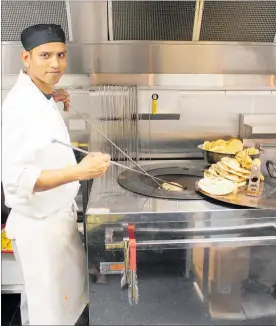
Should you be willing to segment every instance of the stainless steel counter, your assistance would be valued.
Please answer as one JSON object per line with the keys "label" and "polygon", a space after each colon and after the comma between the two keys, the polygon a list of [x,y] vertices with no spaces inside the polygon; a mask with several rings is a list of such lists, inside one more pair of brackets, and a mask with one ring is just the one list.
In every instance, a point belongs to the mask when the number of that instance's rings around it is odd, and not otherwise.
{"label": "stainless steel counter", "polygon": [[[276,221],[276,210],[271,210],[251,209],[226,205],[222,203],[205,198],[202,200],[167,200],[148,197],[133,193],[121,187],[117,182],[117,177],[124,170],[115,166],[111,166],[104,177],[100,179],[95,179],[92,188],[88,204],[87,215],[98,214],[107,214],[150,213],[180,213],[189,212],[193,213],[198,212],[213,212],[211,211],[230,213],[235,212],[235,216],[240,215],[248,214],[256,216],[274,216]],[[173,166],[180,165],[187,167],[195,167],[202,168],[207,164],[203,161],[199,160],[192,161],[188,160],[178,161],[152,161],[152,164],[161,163],[169,163]],[[139,164],[148,164],[151,162],[145,161]],[[123,161],[121,164],[125,164]]]}
{"label": "stainless steel counter", "polygon": [[9,254],[1,253],[2,267],[1,291],[3,293],[21,293],[24,284],[24,280],[21,267],[19,263],[15,260],[15,258],[14,254]]}
{"label": "stainless steel counter", "polygon": [[[276,278],[275,272],[276,210],[252,209],[226,205],[208,199],[196,200],[169,200],[147,197],[124,190],[116,181],[123,169],[112,166],[103,178],[94,180],[89,200],[85,226],[87,242],[88,268],[91,275],[89,284],[90,302],[90,325],[154,325],[159,324],[184,325],[219,325],[219,319],[224,324],[233,322],[238,325],[255,325],[256,321],[260,324],[275,325],[276,307],[275,300],[271,295]],[[134,308],[128,304],[127,291],[120,290],[121,270],[115,271],[110,266],[124,266],[124,252],[121,246],[129,235],[129,226],[134,227],[137,253],[137,268],[139,288],[139,302]],[[170,161],[172,166],[178,165],[202,168],[206,164],[202,161],[188,161]],[[167,161],[153,161],[152,163],[170,163]],[[255,287],[255,283],[261,284],[260,288]],[[257,274],[257,283],[253,280]]]}

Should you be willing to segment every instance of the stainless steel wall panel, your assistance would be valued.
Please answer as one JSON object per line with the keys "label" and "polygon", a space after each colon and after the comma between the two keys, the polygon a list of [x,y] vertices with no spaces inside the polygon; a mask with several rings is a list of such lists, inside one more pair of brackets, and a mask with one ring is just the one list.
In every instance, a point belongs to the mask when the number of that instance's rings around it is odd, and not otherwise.
{"label": "stainless steel wall panel", "polygon": [[253,115],[258,113],[269,114],[276,112],[276,97],[270,93],[258,92],[191,92],[179,92],[174,90],[147,89],[149,90],[140,90],[138,94],[138,113],[151,112],[151,95],[156,92],[159,96],[158,103],[158,109],[157,113],[161,114],[168,113],[176,113],[180,114],[180,119],[176,121],[139,121],[139,136],[141,148],[140,153],[141,157],[161,158],[168,157],[202,157],[202,152],[197,149],[197,145],[201,144],[205,140],[210,140],[233,137],[239,136],[239,114],[246,114]]}
{"label": "stainless steel wall panel", "polygon": [[236,90],[238,91],[243,90],[266,90],[271,91],[276,89],[276,75],[246,74],[91,74],[91,85],[111,84],[138,85],[145,89],[149,88],[153,89],[157,88],[170,89],[186,90],[190,91],[201,90],[207,91]]}
{"label": "stainless steel wall panel", "polygon": [[72,25],[72,41],[80,43],[89,41],[90,42],[104,41],[108,41],[108,34],[107,11],[107,1],[69,1],[70,5],[70,14]]}
{"label": "stainless steel wall panel", "polygon": [[[272,75],[276,74],[276,44],[249,44],[245,45],[236,43],[232,44],[220,43],[168,42],[115,42],[81,43],[68,43],[68,63],[67,74],[84,74],[91,73],[95,75],[100,74],[148,74],[148,81],[146,85],[150,85],[152,78],[152,74],[240,74],[262,75],[267,74]],[[20,51],[22,48],[20,43],[7,43],[2,45],[2,74],[17,74],[22,66],[20,58]],[[156,77],[163,82],[164,76]],[[275,79],[272,78],[270,82],[275,85]]]}

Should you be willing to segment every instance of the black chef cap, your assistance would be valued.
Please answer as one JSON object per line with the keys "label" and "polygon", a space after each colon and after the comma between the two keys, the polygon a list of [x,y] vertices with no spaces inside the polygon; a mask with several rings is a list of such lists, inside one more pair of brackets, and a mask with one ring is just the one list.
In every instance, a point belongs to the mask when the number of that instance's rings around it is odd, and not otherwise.
{"label": "black chef cap", "polygon": [[21,40],[22,44],[25,49],[25,50],[29,51],[38,46],[43,44],[55,42],[60,42],[65,43],[65,34],[63,30],[60,25],[50,24],[38,24],[29,27],[24,30],[21,34]]}

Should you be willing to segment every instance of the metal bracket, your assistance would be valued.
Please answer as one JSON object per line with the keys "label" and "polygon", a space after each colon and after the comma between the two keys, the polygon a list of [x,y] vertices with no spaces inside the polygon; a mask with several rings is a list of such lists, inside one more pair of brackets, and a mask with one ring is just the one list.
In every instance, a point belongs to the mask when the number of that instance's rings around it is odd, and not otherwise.
{"label": "metal bracket", "polygon": [[69,41],[72,42],[73,40],[73,30],[72,26],[71,11],[70,1],[69,0],[65,0],[66,9],[67,15],[68,29],[69,37]]}
{"label": "metal bracket", "polygon": [[194,41],[199,41],[200,37],[201,26],[203,13],[204,5],[204,1],[206,0],[197,0],[196,2],[196,6],[194,18],[193,34],[192,39]]}
{"label": "metal bracket", "polygon": [[113,41],[114,40],[113,25],[113,19],[112,4],[112,0],[108,0],[107,2],[108,18],[108,37],[109,41]]}

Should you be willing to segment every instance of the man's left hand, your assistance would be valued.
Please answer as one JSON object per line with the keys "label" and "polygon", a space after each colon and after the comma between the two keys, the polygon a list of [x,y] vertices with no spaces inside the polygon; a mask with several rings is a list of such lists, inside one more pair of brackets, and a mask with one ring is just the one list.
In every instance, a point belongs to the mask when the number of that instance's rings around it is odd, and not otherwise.
{"label": "man's left hand", "polygon": [[[62,89],[57,89],[52,92],[52,95],[55,102],[63,102],[64,104],[64,111],[67,112],[69,111],[70,99],[70,95],[66,90]],[[57,94],[58,92],[58,96]]]}

